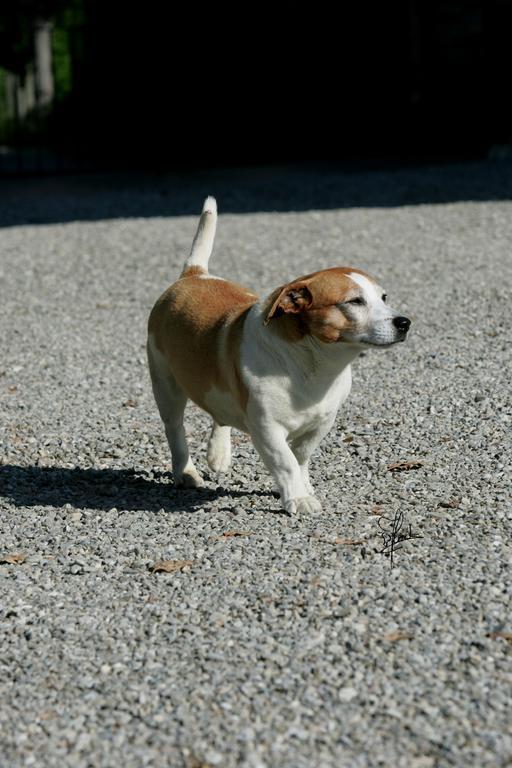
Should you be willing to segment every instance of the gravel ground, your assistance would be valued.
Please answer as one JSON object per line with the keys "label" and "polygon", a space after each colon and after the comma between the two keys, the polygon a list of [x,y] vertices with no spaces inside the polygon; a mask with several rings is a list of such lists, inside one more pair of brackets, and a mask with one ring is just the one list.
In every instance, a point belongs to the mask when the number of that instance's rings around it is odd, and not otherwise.
{"label": "gravel ground", "polygon": [[[371,768],[495,767],[512,765],[511,699],[512,675],[510,432],[512,169],[508,162],[368,173],[315,170],[234,171],[142,179],[89,177],[2,183],[0,417],[1,464],[0,613],[0,742],[3,766],[170,766],[178,768]],[[208,475],[205,459],[208,418],[191,406],[187,423],[194,456],[208,479],[205,490],[177,492],[173,488],[169,453],[150,387],[145,358],[145,323],[154,300],[178,272],[190,245],[205,193],[217,195],[221,215],[211,270],[263,291],[305,272],[337,264],[361,266],[381,278],[393,305],[414,319],[409,341],[390,350],[365,354],[355,363],[353,391],[332,432],[312,461],[312,477],[325,510],[321,516],[292,519],[281,513],[270,479],[246,437],[235,432],[233,468],[227,476]],[[391,569],[381,530],[399,511],[417,536],[403,544]],[[176,572],[152,572],[158,560],[191,561]],[[391,472],[390,463],[416,462],[416,467]]]}

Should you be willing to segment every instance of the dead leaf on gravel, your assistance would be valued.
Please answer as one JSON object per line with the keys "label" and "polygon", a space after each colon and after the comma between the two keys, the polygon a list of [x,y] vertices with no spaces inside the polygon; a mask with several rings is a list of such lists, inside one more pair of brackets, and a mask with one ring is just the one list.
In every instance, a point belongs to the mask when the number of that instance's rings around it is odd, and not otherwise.
{"label": "dead leaf on gravel", "polygon": [[394,463],[388,465],[387,468],[390,472],[407,471],[419,468],[423,466],[423,462],[419,461],[403,461]]}
{"label": "dead leaf on gravel", "polygon": [[494,631],[487,634],[488,637],[492,639],[499,639],[497,638],[505,639],[508,643],[512,644],[512,632],[508,631]]}
{"label": "dead leaf on gravel", "polygon": [[0,563],[19,564],[23,563],[26,559],[26,554],[22,553],[12,554],[0,555]]}
{"label": "dead leaf on gravel", "polygon": [[206,762],[194,756],[192,756],[188,759],[187,764],[187,768],[210,768],[210,765]]}
{"label": "dead leaf on gravel", "polygon": [[160,560],[155,563],[151,568],[153,573],[158,572],[165,572],[169,573],[179,571],[186,567],[193,565],[193,560]]}
{"label": "dead leaf on gravel", "polygon": [[56,718],[57,714],[54,710],[50,709],[42,710],[39,714],[39,719],[43,720],[44,721]]}
{"label": "dead leaf on gravel", "polygon": [[136,407],[138,404],[139,403],[135,400],[133,399],[129,399],[122,403],[123,407]]}
{"label": "dead leaf on gravel", "polygon": [[396,642],[402,640],[408,640],[414,638],[411,634],[403,631],[397,630],[398,631],[391,632],[384,635],[384,639],[389,642]]}
{"label": "dead leaf on gravel", "polygon": [[455,497],[447,501],[445,501],[439,502],[438,507],[440,507],[450,509],[455,509],[459,507],[460,505],[460,499],[456,497]]}
{"label": "dead leaf on gravel", "polygon": [[354,440],[354,436],[352,434],[348,434],[344,439],[343,437],[343,442],[348,443],[352,442]]}
{"label": "dead leaf on gravel", "polygon": [[221,535],[214,538],[220,540],[235,537],[240,537],[252,535],[253,532],[249,530],[244,531],[240,530],[230,530],[225,532]]}
{"label": "dead leaf on gravel", "polygon": [[333,543],[337,545],[341,545],[354,546],[363,544],[363,540],[358,539],[344,538],[336,538]]}

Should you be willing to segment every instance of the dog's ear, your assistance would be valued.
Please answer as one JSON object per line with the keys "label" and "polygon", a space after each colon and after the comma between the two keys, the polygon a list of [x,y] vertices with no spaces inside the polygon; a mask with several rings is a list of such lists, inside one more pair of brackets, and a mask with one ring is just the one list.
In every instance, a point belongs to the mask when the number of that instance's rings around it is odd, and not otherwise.
{"label": "dog's ear", "polygon": [[264,321],[264,325],[267,325],[271,319],[284,313],[298,313],[305,309],[307,309],[311,306],[313,299],[311,292],[304,282],[290,283],[279,291]]}

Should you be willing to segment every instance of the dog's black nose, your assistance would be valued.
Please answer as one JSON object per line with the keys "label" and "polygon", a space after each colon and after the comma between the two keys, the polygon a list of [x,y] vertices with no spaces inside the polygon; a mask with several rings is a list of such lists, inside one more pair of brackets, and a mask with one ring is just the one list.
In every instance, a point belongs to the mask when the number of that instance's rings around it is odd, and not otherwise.
{"label": "dog's black nose", "polygon": [[406,333],[411,325],[411,320],[404,316],[397,316],[393,318],[393,324],[400,332]]}

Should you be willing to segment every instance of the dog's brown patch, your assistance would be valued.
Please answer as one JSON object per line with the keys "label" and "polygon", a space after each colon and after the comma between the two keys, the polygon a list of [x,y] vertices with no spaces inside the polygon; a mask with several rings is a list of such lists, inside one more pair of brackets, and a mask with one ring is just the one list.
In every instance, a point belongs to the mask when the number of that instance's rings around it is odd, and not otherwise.
{"label": "dog's brown patch", "polygon": [[240,373],[240,348],[243,325],[248,311],[257,300],[257,296],[244,287],[227,281],[187,275],[172,285],[158,300],[150,315],[148,330],[153,336],[157,348],[166,358],[171,373],[190,398],[205,410],[210,411],[204,397],[212,387],[224,392],[230,391],[240,406],[244,411],[248,400],[248,394]]}

